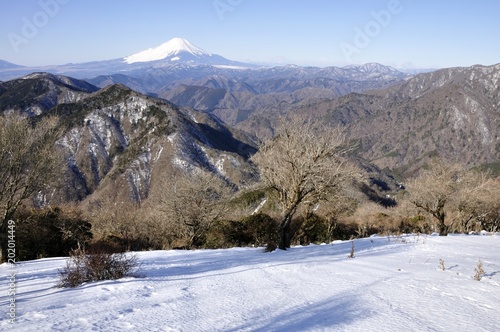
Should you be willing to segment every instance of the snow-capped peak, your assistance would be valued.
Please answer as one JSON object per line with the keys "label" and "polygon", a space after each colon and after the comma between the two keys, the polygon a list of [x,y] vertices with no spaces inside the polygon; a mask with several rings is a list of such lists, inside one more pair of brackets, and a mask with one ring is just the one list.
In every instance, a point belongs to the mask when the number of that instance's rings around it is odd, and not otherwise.
{"label": "snow-capped peak", "polygon": [[[186,52],[196,56],[206,55],[210,56],[211,54],[192,44],[188,41],[182,38],[174,38],[156,47],[148,49],[138,53],[128,56],[123,59],[126,63],[131,64],[137,62],[146,62],[160,60],[169,57],[178,55],[179,53]],[[172,58],[173,61],[176,58]]]}

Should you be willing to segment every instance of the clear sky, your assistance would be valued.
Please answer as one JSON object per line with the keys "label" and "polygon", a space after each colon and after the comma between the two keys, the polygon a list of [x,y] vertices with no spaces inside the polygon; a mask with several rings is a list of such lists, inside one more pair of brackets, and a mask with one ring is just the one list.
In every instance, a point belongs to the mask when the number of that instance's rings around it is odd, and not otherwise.
{"label": "clear sky", "polygon": [[182,37],[204,50],[238,61],[324,66],[376,62],[397,67],[434,68],[481,64],[488,65],[500,63],[500,0],[492,0],[305,0],[0,0],[0,59],[22,65],[47,65],[83,62],[119,58],[156,46],[174,37]]}

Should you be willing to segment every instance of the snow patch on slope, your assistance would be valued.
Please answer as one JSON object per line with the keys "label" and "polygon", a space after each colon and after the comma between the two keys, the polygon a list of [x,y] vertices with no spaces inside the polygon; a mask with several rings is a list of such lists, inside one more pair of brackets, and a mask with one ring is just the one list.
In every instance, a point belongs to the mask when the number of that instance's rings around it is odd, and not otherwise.
{"label": "snow patch on slope", "polygon": [[132,198],[137,202],[141,202],[142,198],[149,192],[151,180],[151,151],[148,147],[145,152],[140,155],[137,159],[132,162],[128,171],[128,179],[130,187],[131,193]]}
{"label": "snow patch on slope", "polygon": [[465,121],[467,121],[469,120],[467,114],[463,112],[461,112],[454,104],[452,107],[454,119],[454,129],[457,130],[461,128],[465,125]]}
{"label": "snow patch on slope", "polygon": [[258,213],[263,207],[266,203],[267,202],[267,198],[264,198],[259,204],[256,209],[252,212],[252,215],[254,215]]}
{"label": "snow patch on slope", "polygon": [[76,165],[76,161],[75,156],[77,154],[79,145],[82,138],[82,132],[77,128],[73,128],[62,138],[58,142],[63,148],[69,152],[68,160],[70,168]]}
{"label": "snow patch on slope", "polygon": [[487,125],[488,119],[486,115],[486,110],[476,101],[466,96],[466,104],[476,118],[476,124],[478,132],[482,135],[482,143],[486,145],[487,144],[492,142],[493,140],[492,134],[490,132]]}

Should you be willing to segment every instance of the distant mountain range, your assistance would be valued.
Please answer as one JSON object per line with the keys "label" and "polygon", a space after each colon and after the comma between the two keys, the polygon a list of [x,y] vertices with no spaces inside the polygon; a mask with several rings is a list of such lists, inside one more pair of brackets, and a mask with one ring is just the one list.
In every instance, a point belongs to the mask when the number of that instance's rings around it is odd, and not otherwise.
{"label": "distant mountain range", "polygon": [[28,67],[20,66],[1,60],[0,61],[0,80],[5,80],[22,77],[32,72],[48,72],[59,75],[66,75],[78,78],[91,78],[99,75],[120,74],[132,74],[150,69],[176,66],[180,65],[191,66],[197,66],[201,65],[218,67],[223,68],[254,68],[258,67],[257,65],[229,60],[219,55],[209,53],[181,38],[174,38],[154,48],[151,48],[135,54],[116,59],[97,61],[82,63],[71,63],[63,65]]}
{"label": "distant mountain range", "polygon": [[[0,59],[0,80],[7,80],[20,77],[28,74],[32,72],[48,72],[61,75],[69,75],[76,78],[90,78],[101,75],[122,74],[134,76],[139,72],[154,68],[174,67],[179,65],[196,66],[211,66],[215,68],[226,69],[243,69],[270,68],[270,66],[259,65],[251,63],[247,63],[230,60],[222,56],[208,52],[194,45],[185,39],[181,38],[174,38],[162,44],[122,58],[107,60],[82,63],[70,63],[63,65],[35,66],[35,67],[17,65]],[[378,65],[381,73],[389,74],[396,70],[386,66]],[[353,68],[357,70],[363,70],[363,66],[347,66],[342,68],[346,70]],[[418,70],[402,71],[403,72],[414,73],[419,72]],[[373,65],[369,65],[368,71],[374,71]],[[338,67],[331,67],[338,69]]]}
{"label": "distant mountain range", "polygon": [[[326,123],[344,125],[351,141],[357,144],[358,163],[372,174],[373,181],[390,190],[397,185],[390,173],[405,179],[434,155],[462,162],[472,167],[486,167],[500,172],[500,65],[442,69],[433,72],[411,75],[380,64],[373,63],[356,66],[319,68],[294,66],[270,67],[252,67],[208,53],[182,39],[174,39],[157,47],[119,59],[61,66],[45,67],[48,72],[35,72],[30,68],[0,62],[0,79],[26,72],[24,77],[0,82],[0,112],[21,112],[29,116],[59,115],[63,120],[66,134],[61,139],[69,161],[66,185],[56,196],[65,201],[111,197],[140,201],[146,198],[154,186],[151,179],[171,171],[173,167],[199,167],[217,174],[236,186],[243,186],[252,181],[254,169],[247,159],[256,149],[252,136],[271,136],[280,118],[305,114]],[[61,75],[60,71],[82,77],[86,80]]]}
{"label": "distant mountain range", "polygon": [[169,100],[182,107],[188,107],[214,114],[226,123],[234,125],[246,119],[254,113],[265,109],[282,108],[311,99],[330,99],[350,93],[383,88],[412,76],[390,67],[374,63],[357,66],[319,68],[315,67],[302,67],[291,65],[279,67],[265,67],[229,60],[219,55],[209,53],[181,38],[174,38],[156,47],[118,59],[85,63],[43,67],[21,67],[6,63],[0,70],[0,80],[16,78],[36,72],[44,72],[83,79],[100,88],[113,84],[122,84],[140,93]]}
{"label": "distant mountain range", "polygon": [[[286,114],[307,114],[328,123],[344,125],[351,140],[358,143],[360,155],[381,168],[385,168],[403,177],[412,175],[414,171],[432,157],[438,156],[473,167],[478,166],[488,167],[500,174],[500,64],[492,66],[476,66],[464,68],[448,68],[429,73],[420,74],[386,88],[362,93],[352,93],[339,98],[297,105],[287,110]],[[279,114],[268,112],[257,115],[238,125],[240,129],[252,132],[265,130],[263,124],[270,126]]]}

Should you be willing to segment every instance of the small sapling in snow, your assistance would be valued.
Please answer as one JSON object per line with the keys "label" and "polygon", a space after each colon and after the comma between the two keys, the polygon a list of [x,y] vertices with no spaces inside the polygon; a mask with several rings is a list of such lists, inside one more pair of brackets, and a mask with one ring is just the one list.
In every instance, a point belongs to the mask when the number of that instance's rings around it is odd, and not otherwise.
{"label": "small sapling in snow", "polygon": [[479,259],[475,268],[475,274],[473,278],[474,278],[474,280],[480,281],[485,274],[482,261]]}

